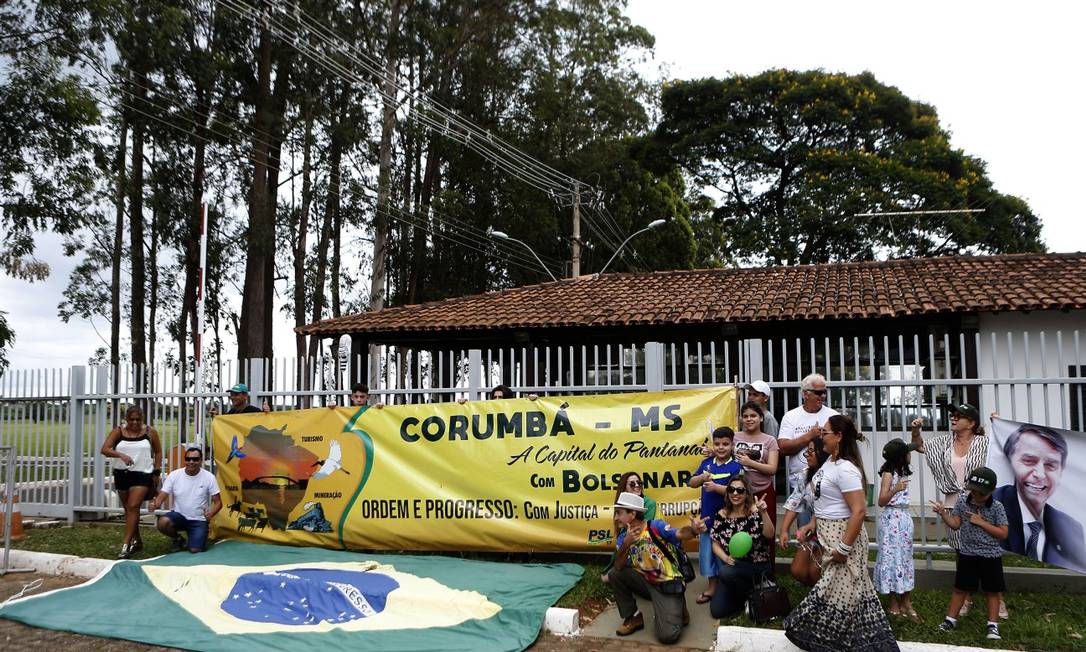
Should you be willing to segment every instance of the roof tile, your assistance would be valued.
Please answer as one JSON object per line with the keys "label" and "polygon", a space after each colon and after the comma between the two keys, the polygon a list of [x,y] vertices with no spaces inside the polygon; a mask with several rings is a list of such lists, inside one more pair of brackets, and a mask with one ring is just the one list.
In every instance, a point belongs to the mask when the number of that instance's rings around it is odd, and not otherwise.
{"label": "roof tile", "polygon": [[582,277],[329,319],[297,329],[305,334],[373,333],[478,330],[497,328],[555,328],[591,325],[641,325],[681,323],[717,323],[889,317],[949,312],[1086,308],[1086,253],[1064,254],[1017,254],[981,257],[957,257],[741,269],[684,270],[633,274],[608,274],[600,278]]}

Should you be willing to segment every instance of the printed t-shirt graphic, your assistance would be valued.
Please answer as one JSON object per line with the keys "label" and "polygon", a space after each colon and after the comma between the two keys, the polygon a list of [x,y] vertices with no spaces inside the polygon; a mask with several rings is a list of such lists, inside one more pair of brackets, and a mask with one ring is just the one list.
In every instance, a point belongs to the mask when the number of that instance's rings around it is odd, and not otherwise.
{"label": "printed t-shirt graphic", "polygon": [[[699,475],[707,471],[711,474],[712,481],[717,484],[725,485],[732,479],[742,474],[743,468],[732,456],[724,464],[718,464],[713,456],[702,461],[694,475]],[[709,491],[703,483],[701,490],[701,517],[706,518],[710,517],[722,508],[724,504],[724,495]]]}
{"label": "printed t-shirt graphic", "polygon": [[[654,542],[648,528],[653,528],[661,541],[680,546],[676,531],[663,520],[654,520],[646,523],[635,542],[631,544],[629,551],[629,562],[635,570],[642,574],[648,582],[655,584],[681,578],[681,574]],[[617,547],[621,547],[627,534],[624,530],[618,537],[616,543]]]}

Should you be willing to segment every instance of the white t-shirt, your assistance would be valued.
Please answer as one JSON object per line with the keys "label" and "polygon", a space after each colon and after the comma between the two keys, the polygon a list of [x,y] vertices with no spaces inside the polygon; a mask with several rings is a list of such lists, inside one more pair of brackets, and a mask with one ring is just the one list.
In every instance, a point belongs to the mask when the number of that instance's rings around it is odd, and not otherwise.
{"label": "white t-shirt", "polygon": [[204,511],[210,507],[211,497],[219,494],[220,492],[215,476],[203,468],[195,475],[190,475],[183,469],[177,469],[170,473],[163,484],[161,491],[168,494],[172,497],[173,510],[179,513],[187,519],[201,521],[205,520]]}
{"label": "white t-shirt", "polygon": [[[812,428],[821,427],[830,416],[838,415],[837,411],[824,405],[817,413],[809,413],[801,406],[788,411],[781,420],[778,435],[778,440],[792,439],[801,437],[808,433]],[[807,466],[805,455],[805,451],[800,451],[787,457],[787,474],[791,476],[805,471]]]}
{"label": "white t-shirt", "polygon": [[820,519],[846,519],[851,516],[851,512],[843,496],[844,492],[863,490],[862,474],[857,466],[848,460],[839,459],[835,461],[827,460],[815,475],[812,480],[815,496],[815,516]]}

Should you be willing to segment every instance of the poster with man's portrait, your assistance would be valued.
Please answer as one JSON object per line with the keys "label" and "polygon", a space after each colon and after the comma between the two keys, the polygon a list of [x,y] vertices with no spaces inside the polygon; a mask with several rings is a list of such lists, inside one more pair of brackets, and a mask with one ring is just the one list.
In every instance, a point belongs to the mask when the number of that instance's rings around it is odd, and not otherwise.
{"label": "poster with man's portrait", "polygon": [[997,488],[993,497],[1003,503],[1009,520],[1009,536],[1002,543],[1005,550],[1086,574],[1086,538],[1083,525],[1086,521],[1086,469],[1086,434],[1062,429],[993,418],[987,465],[997,474]]}

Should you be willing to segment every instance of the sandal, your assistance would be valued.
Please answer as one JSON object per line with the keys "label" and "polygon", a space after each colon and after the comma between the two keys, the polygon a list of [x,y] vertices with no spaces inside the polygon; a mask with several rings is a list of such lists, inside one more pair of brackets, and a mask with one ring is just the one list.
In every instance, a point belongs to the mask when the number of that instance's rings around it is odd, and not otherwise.
{"label": "sandal", "polygon": [[905,615],[903,612],[889,609],[887,609],[887,615],[891,617],[901,617]]}
{"label": "sandal", "polygon": [[698,604],[703,604],[707,603],[711,601],[713,596],[709,593],[703,592],[697,597],[696,602]]}
{"label": "sandal", "polygon": [[924,620],[918,613],[915,609],[910,609],[910,610],[901,614],[901,615],[906,617],[912,622],[918,624],[923,624]]}

